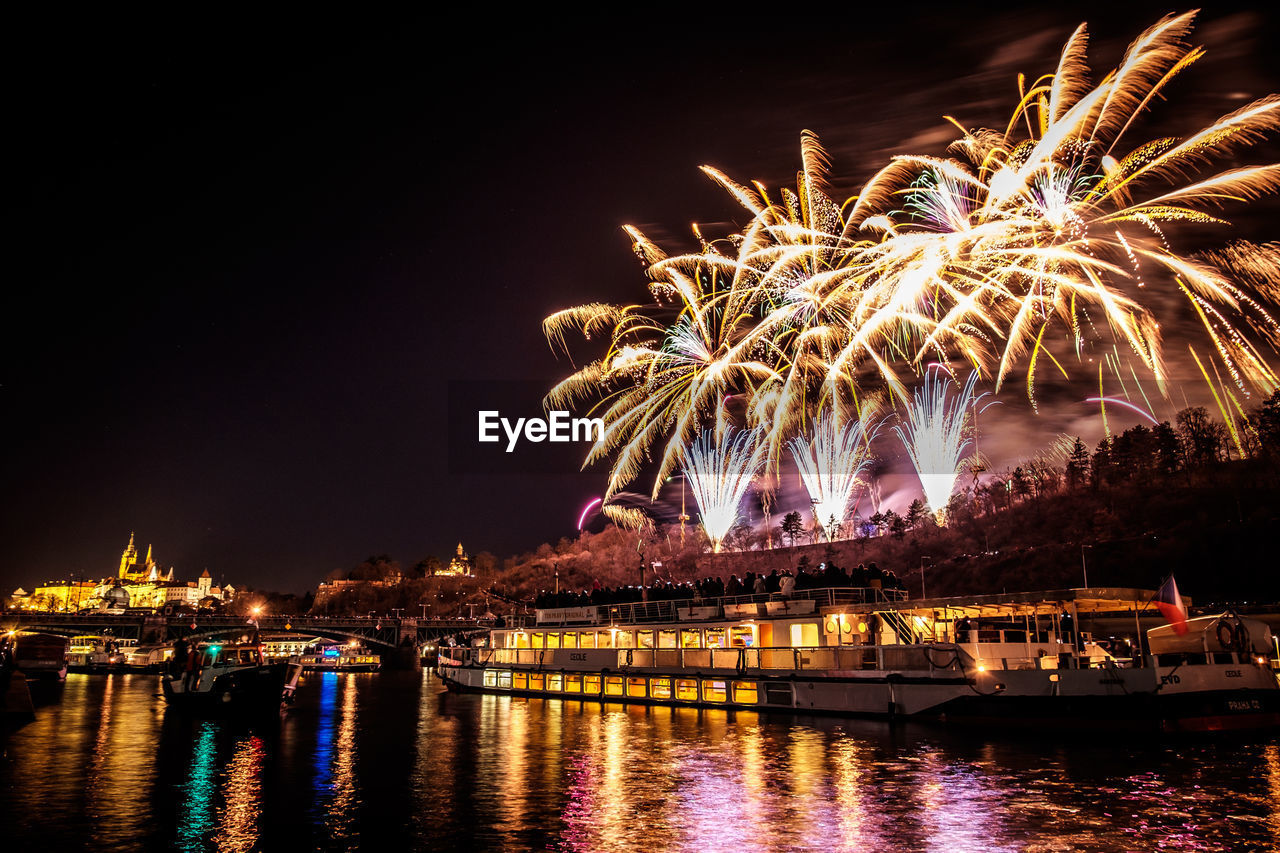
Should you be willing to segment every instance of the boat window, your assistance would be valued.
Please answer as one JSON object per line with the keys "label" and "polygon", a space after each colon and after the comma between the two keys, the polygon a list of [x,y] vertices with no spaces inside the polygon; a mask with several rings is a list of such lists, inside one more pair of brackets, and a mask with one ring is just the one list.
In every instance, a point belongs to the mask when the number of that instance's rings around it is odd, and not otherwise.
{"label": "boat window", "polygon": [[497,686],[502,689],[512,689],[512,672],[508,671],[499,671],[497,674]]}
{"label": "boat window", "polygon": [[562,648],[578,648],[578,634],[575,632],[565,632],[562,637]]}
{"label": "boat window", "polygon": [[697,701],[698,697],[697,681],[692,679],[676,679],[676,698],[685,701]]}
{"label": "boat window", "polygon": [[631,697],[637,697],[642,698],[647,695],[647,679],[640,677],[629,677],[627,680],[627,695]]}
{"label": "boat window", "polygon": [[754,704],[758,702],[757,685],[755,682],[735,682],[733,684],[733,700],[735,703],[750,704]]}
{"label": "boat window", "polygon": [[671,689],[671,678],[667,677],[651,678],[650,689],[652,698],[659,699],[670,699],[672,694]]}
{"label": "boat window", "polygon": [[702,648],[702,642],[701,629],[683,629],[681,632],[681,646],[685,648]]}
{"label": "boat window", "polygon": [[755,638],[755,631],[753,625],[743,625],[730,627],[730,644],[734,647],[752,647],[756,645]]}
{"label": "boat window", "polygon": [[597,695],[601,692],[601,676],[597,675],[585,675],[583,678],[583,693]]}
{"label": "boat window", "polygon": [[527,674],[523,672],[516,672],[512,674],[512,688],[514,689],[523,690],[528,688],[528,681]]}
{"label": "boat window", "polygon": [[560,634],[557,632],[548,632],[546,636],[546,648],[555,649],[560,647]]}
{"label": "boat window", "polygon": [[584,649],[596,647],[596,632],[586,631],[579,634],[579,647]]}
{"label": "boat window", "polygon": [[622,696],[624,692],[624,682],[622,676],[609,676],[604,679],[604,694],[610,696]]}
{"label": "boat window", "polygon": [[530,690],[543,690],[545,687],[543,673],[528,673],[528,686]]}
{"label": "boat window", "polygon": [[677,632],[673,629],[663,629],[658,632],[658,648],[677,648]]}
{"label": "boat window", "polygon": [[546,690],[551,691],[558,692],[562,691],[563,677],[560,673],[549,673],[546,677]]}
{"label": "boat window", "polygon": [[705,628],[705,635],[706,647],[711,648],[727,648],[727,642],[726,631],[723,627]]}
{"label": "boat window", "polygon": [[797,648],[818,647],[818,625],[814,623],[798,623],[790,626],[791,646]]}
{"label": "boat window", "polygon": [[532,648],[538,649],[545,647],[545,636],[543,632],[534,632],[532,635]]}
{"label": "boat window", "polygon": [[513,647],[518,648],[529,648],[529,634],[522,630],[514,632],[513,637],[515,641]]}
{"label": "boat window", "polygon": [[483,680],[484,686],[491,688],[497,686],[497,673],[493,670],[486,670],[484,673]]}
{"label": "boat window", "polygon": [[725,701],[726,695],[726,681],[719,681],[710,680],[702,682],[703,700],[711,702],[721,702]]}
{"label": "boat window", "polygon": [[654,648],[654,631],[650,630],[644,630],[636,632],[636,648]]}
{"label": "boat window", "polygon": [[583,689],[582,680],[582,675],[566,674],[564,677],[563,691],[567,693],[581,693]]}
{"label": "boat window", "polygon": [[617,630],[613,638],[615,648],[634,648],[634,632],[627,630]]}

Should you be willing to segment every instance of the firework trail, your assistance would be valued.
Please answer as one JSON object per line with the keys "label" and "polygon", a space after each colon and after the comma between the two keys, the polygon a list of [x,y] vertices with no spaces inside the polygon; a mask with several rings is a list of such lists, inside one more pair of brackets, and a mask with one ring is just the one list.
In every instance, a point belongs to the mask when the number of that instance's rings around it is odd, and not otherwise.
{"label": "firework trail", "polygon": [[725,537],[737,521],[741,502],[759,469],[763,460],[761,437],[758,430],[735,430],[727,425],[713,430],[705,430],[690,446],[684,457],[684,472],[699,509],[699,520],[711,543],[714,552],[719,553]]}
{"label": "firework trail", "polygon": [[793,438],[790,443],[791,453],[811,501],[816,522],[824,528],[829,541],[834,537],[836,529],[844,522],[855,490],[870,467],[870,444],[879,429],[872,421],[872,412],[866,409],[858,419],[843,420],[829,408],[814,421],[811,436]]}
{"label": "firework trail", "polygon": [[915,390],[905,410],[905,417],[894,429],[907,451],[921,483],[927,504],[938,516],[945,510],[957,478],[967,460],[966,451],[971,443],[967,428],[970,408],[976,404],[975,387],[979,374],[974,370],[957,395],[948,394],[954,379],[944,369],[926,370],[922,385]]}

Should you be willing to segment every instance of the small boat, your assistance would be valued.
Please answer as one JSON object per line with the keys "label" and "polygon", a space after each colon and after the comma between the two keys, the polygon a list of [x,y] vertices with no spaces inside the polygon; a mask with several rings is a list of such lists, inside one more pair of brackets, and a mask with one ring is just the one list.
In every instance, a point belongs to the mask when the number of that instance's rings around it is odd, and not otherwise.
{"label": "small boat", "polygon": [[345,644],[317,645],[312,653],[299,656],[298,661],[305,671],[374,672],[379,671],[381,664],[381,657],[371,652],[368,648],[357,644]]}
{"label": "small boat", "polygon": [[18,633],[11,637],[13,663],[23,673],[28,681],[35,678],[64,680],[67,673],[69,646],[67,638],[53,635],[37,633]]}
{"label": "small boat", "polygon": [[128,671],[135,672],[158,673],[166,671],[173,657],[174,649],[171,644],[147,644],[134,647],[123,653],[123,668]]}
{"label": "small boat", "polygon": [[210,643],[195,648],[195,666],[187,672],[178,661],[172,661],[170,670],[161,676],[162,692],[171,707],[202,713],[258,713],[276,711],[291,703],[302,668],[300,664],[290,662],[264,663],[261,646],[256,643]]}
{"label": "small boat", "polygon": [[495,628],[481,648],[440,649],[439,675],[451,689],[610,702],[631,702],[916,719],[1029,728],[1039,731],[1114,729],[1174,733],[1280,729],[1280,687],[1270,661],[1273,639],[1265,623],[1229,612],[1188,620],[1184,634],[1170,624],[1143,630],[1142,617],[1155,609],[1153,591],[1130,589],[1086,589],[909,600],[874,589],[839,588],[797,591],[795,597],[747,596],[712,601],[667,601],[538,610],[533,622]]}

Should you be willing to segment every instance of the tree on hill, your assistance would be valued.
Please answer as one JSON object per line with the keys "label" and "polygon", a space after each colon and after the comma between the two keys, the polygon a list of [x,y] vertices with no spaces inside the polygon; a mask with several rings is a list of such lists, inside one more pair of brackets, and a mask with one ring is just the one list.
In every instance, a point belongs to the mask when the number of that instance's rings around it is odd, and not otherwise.
{"label": "tree on hill", "polygon": [[796,511],[786,513],[780,525],[780,531],[787,539],[789,543],[794,546],[798,538],[804,532],[803,521],[800,513]]}
{"label": "tree on hill", "polygon": [[1081,488],[1088,480],[1090,461],[1090,455],[1081,438],[1077,436],[1074,441],[1072,448],[1068,456],[1065,469],[1065,476],[1068,488],[1074,490]]}

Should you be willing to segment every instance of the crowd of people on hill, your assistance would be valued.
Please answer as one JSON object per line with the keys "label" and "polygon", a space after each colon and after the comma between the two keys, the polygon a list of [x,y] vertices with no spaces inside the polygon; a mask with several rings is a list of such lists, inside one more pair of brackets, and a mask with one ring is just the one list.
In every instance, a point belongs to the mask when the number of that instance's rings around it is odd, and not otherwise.
{"label": "crowd of people on hill", "polygon": [[607,589],[595,581],[591,590],[554,592],[543,590],[536,597],[534,606],[539,609],[604,605],[650,601],[689,600],[696,606],[699,602],[718,598],[757,595],[778,595],[784,598],[791,598],[797,590],[833,588],[876,588],[890,590],[903,590],[902,582],[892,570],[882,570],[873,562],[868,565],[860,564],[854,569],[841,569],[830,563],[824,563],[815,571],[799,569],[795,572],[774,570],[768,574],[748,572],[741,578],[731,574],[727,580],[717,577],[708,577],[685,583],[658,580],[647,586],[622,586]]}

